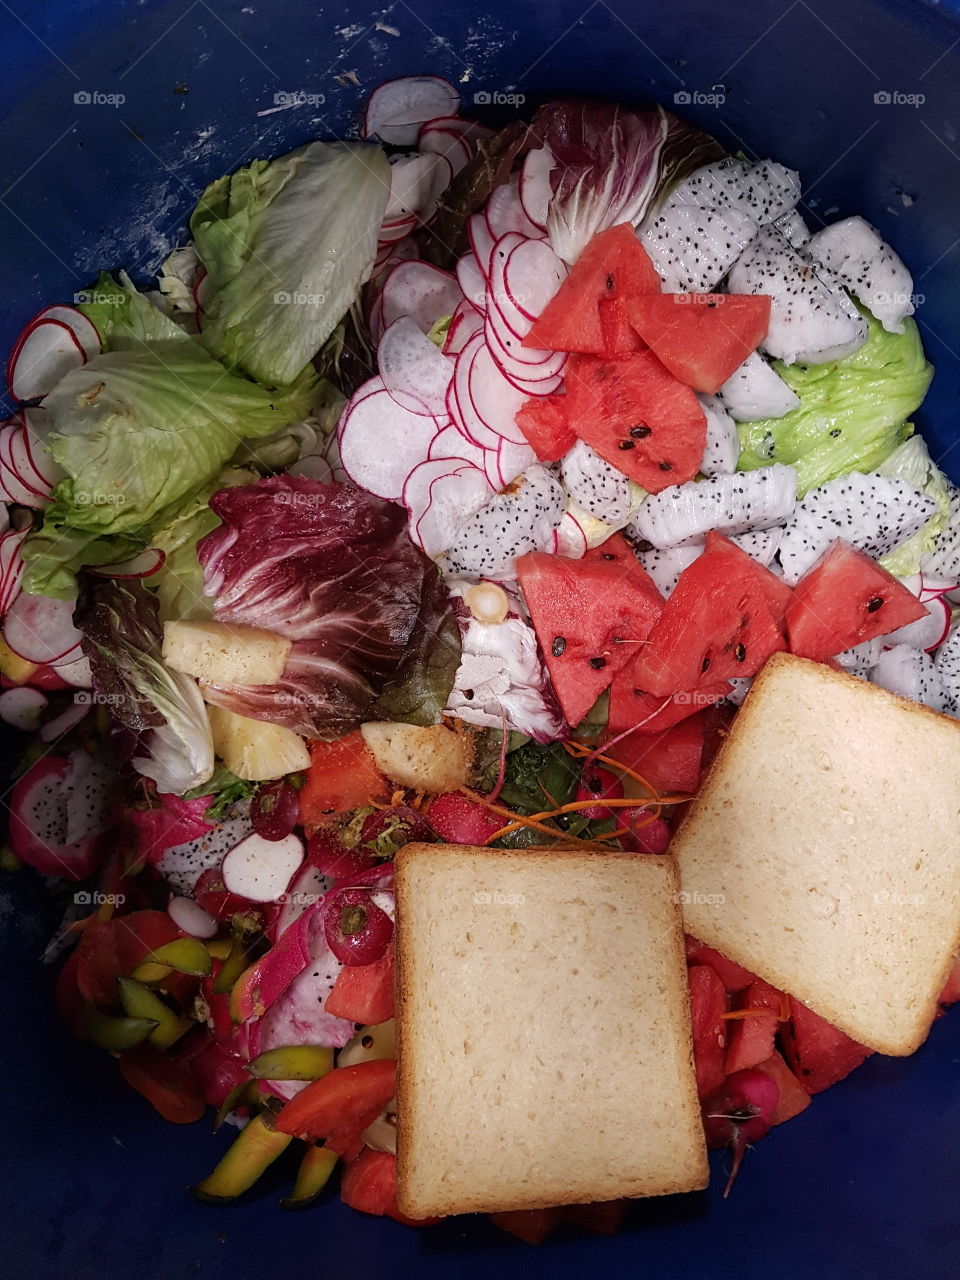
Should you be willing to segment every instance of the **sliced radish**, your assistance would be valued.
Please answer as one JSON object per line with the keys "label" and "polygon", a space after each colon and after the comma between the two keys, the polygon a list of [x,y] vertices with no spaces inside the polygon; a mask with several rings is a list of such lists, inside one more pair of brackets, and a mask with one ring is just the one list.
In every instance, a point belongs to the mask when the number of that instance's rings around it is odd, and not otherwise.
{"label": "sliced radish", "polygon": [[400,500],[407,475],[426,457],[439,428],[434,418],[410,411],[397,403],[381,383],[379,389],[353,400],[344,412],[339,429],[339,447],[341,463],[347,475],[358,486],[379,497],[393,501]]}
{"label": "sliced radish", "polygon": [[367,105],[363,131],[365,137],[378,136],[383,142],[397,146],[411,146],[416,144],[420,126],[439,117],[456,115],[461,105],[459,91],[448,81],[436,76],[408,76],[388,81],[374,90]]}
{"label": "sliced radish", "polygon": [[942,643],[950,629],[951,617],[951,608],[941,595],[937,595],[928,600],[921,601],[927,610],[927,616],[905,626],[883,637],[883,646],[906,645],[931,652]]}
{"label": "sliced radish", "polygon": [[90,689],[93,683],[92,671],[89,660],[85,655],[77,656],[76,651],[72,650],[65,659],[51,664],[52,668],[60,678],[69,685],[81,689]]}
{"label": "sliced radish", "polygon": [[0,694],[0,719],[13,728],[26,732],[33,732],[39,727],[41,715],[48,704],[48,698],[39,690],[25,686],[9,689]]}
{"label": "sliced radish", "polygon": [[448,410],[453,421],[474,444],[483,449],[496,450],[502,438],[501,434],[487,423],[478,413],[474,404],[470,385],[473,365],[480,352],[487,350],[483,334],[479,333],[471,339],[455,359],[454,376],[447,402]]}
{"label": "sliced radish", "polygon": [[496,240],[509,232],[516,232],[526,237],[542,238],[543,229],[534,224],[526,213],[521,202],[519,192],[519,175],[514,175],[509,181],[494,189],[486,203],[484,213],[491,235]]}
{"label": "sliced radish", "polygon": [[[484,318],[484,338],[497,364],[511,382],[532,394],[546,394],[559,384],[559,377],[566,364],[566,353],[544,352],[527,352],[520,344],[517,338],[497,322],[496,312],[492,311]],[[529,362],[525,357],[529,354],[537,354],[546,357],[536,362]]]}
{"label": "sliced radish", "polygon": [[64,477],[65,473],[52,456],[46,444],[46,439],[49,428],[49,413],[41,406],[27,406],[21,413],[24,429],[24,442],[32,470],[39,480],[41,489],[50,489]]}
{"label": "sliced radish", "polygon": [[525,399],[524,393],[511,384],[493,359],[488,346],[484,343],[478,349],[470,367],[468,378],[468,387],[471,406],[481,421],[500,436],[517,444],[523,444],[527,441],[515,423],[515,416]]}
{"label": "sliced radish", "polygon": [[454,176],[454,169],[449,159],[444,155],[438,153],[434,155],[435,164],[428,188],[427,194],[419,214],[419,220],[425,225],[429,223],[437,212],[441,196],[449,186]]}
{"label": "sliced radish", "polygon": [[425,153],[442,155],[450,164],[454,175],[460,172],[473,156],[473,148],[470,142],[460,133],[436,125],[428,122],[420,131],[418,139],[418,148]]}
{"label": "sliced radish", "polygon": [[12,500],[39,510],[48,504],[52,488],[38,474],[32,464],[26,442],[25,427],[21,419],[17,418],[4,425],[0,445],[0,474],[2,478],[2,489],[13,496]]}
{"label": "sliced radish", "polygon": [[[924,603],[933,598],[957,591],[958,584],[956,580],[921,572],[916,576],[918,580],[917,587],[910,585],[910,589]],[[904,579],[905,585],[912,583],[912,579]]]}
{"label": "sliced radish", "polygon": [[428,460],[447,459],[465,461],[481,469],[484,467],[484,459],[486,451],[480,448],[468,439],[455,425],[451,424],[437,433],[430,445],[428,453]]}
{"label": "sliced radish", "polygon": [[385,281],[382,292],[382,325],[384,329],[402,316],[409,316],[423,333],[427,333],[443,316],[452,316],[461,300],[461,288],[454,276],[423,261],[408,261],[395,267]]}
{"label": "sliced radish", "polygon": [[24,567],[21,552],[21,546],[30,529],[20,530],[12,528],[0,535],[0,619],[5,617],[19,596]]}
{"label": "sliced radish", "polygon": [[34,321],[49,320],[64,324],[71,330],[88,360],[102,353],[103,347],[101,336],[94,323],[82,312],[74,306],[65,304],[55,304],[48,307],[36,317]]}
{"label": "sliced radish", "polygon": [[456,269],[456,276],[458,284],[464,297],[474,309],[481,311],[485,310],[487,282],[478,265],[476,255],[471,252],[462,256],[458,261]]}
{"label": "sliced radish", "polygon": [[332,470],[333,482],[351,484],[350,479],[342,465],[339,449],[338,432],[332,431],[322,454]]}
{"label": "sliced radish", "polygon": [[498,254],[496,260],[498,265],[493,274],[498,285],[502,279],[506,297],[524,318],[533,321],[540,315],[557,292],[569,273],[567,267],[544,240],[524,238],[510,252],[500,271]]}
{"label": "sliced radish", "polygon": [[453,313],[443,347],[444,354],[454,356],[460,352],[472,336],[483,329],[483,315],[467,298],[463,298]]}
{"label": "sliced radish", "polygon": [[51,663],[64,658],[74,650],[79,651],[81,634],[72,623],[75,600],[66,601],[46,596],[20,593],[6,614],[3,625],[3,636],[10,648],[24,660],[39,664]]}
{"label": "sliced radish", "polygon": [[378,367],[385,388],[400,405],[414,412],[425,412],[434,416],[446,416],[446,395],[453,373],[453,361],[442,353],[409,315],[402,315],[385,329],[377,350]]}
{"label": "sliced radish", "polygon": [[417,218],[427,202],[435,180],[435,172],[441,160],[436,155],[413,152],[392,157],[390,163],[391,186],[390,195],[383,219],[380,238],[385,239],[384,232],[411,218]]}
{"label": "sliced radish", "polygon": [[378,277],[403,261],[419,259],[419,250],[415,241],[409,236],[398,241],[387,244],[383,244],[379,247],[371,277],[371,281],[376,281]]}
{"label": "sliced radish", "polygon": [[417,221],[416,216],[409,216],[391,223],[382,225],[378,233],[378,246],[388,248],[405,240],[416,227]]}
{"label": "sliced radish", "polygon": [[402,502],[410,511],[410,536],[430,556],[439,555],[451,545],[463,524],[488,501],[494,491],[481,470],[476,467],[455,459],[437,459],[423,462],[411,471],[403,488]]}
{"label": "sliced radish", "polygon": [[547,228],[548,213],[552,195],[551,173],[556,164],[553,153],[546,147],[529,151],[525,158],[520,175],[519,194],[524,211],[533,224],[543,231]]}
{"label": "sliced radish", "polygon": [[570,512],[564,512],[559,525],[552,535],[554,540],[553,553],[567,558],[581,558],[585,555],[588,548],[586,534],[579,522]]}
{"label": "sliced radish", "polygon": [[150,577],[163,567],[166,557],[165,553],[158,548],[148,548],[132,557],[123,561],[91,567],[91,572],[106,577],[129,579]]}
{"label": "sliced radish", "polygon": [[304,847],[300,838],[294,833],[279,841],[270,841],[253,832],[226,853],[221,865],[221,872],[225,889],[255,902],[273,902],[285,892],[293,876],[302,864],[304,857]]}
{"label": "sliced radish", "polygon": [[13,397],[21,402],[36,399],[47,394],[67,372],[80,367],[102,350],[98,332],[90,321],[74,307],[56,305],[43,309],[23,330],[16,341],[7,365],[7,378]]}
{"label": "sliced radish", "polygon": [[219,928],[218,921],[199,905],[194,899],[181,896],[172,895],[168,904],[167,911],[174,924],[186,934],[196,938],[205,939],[215,937]]}
{"label": "sliced radish", "polygon": [[311,479],[323,484],[330,483],[333,479],[333,471],[327,459],[321,453],[310,453],[302,456],[288,468],[288,474]]}
{"label": "sliced radish", "polygon": [[494,242],[483,214],[474,214],[467,220],[467,237],[478,266],[485,279],[489,275]]}
{"label": "sliced radish", "polygon": [[72,703],[58,716],[46,722],[40,727],[39,736],[41,740],[46,743],[54,742],[63,736],[76,726],[89,714],[93,705],[91,701]]}
{"label": "sliced radish", "polygon": [[526,443],[520,445],[504,438],[497,451],[497,465],[500,481],[497,488],[501,488],[509,484],[527,469],[530,465],[536,461],[536,455],[533,449]]}

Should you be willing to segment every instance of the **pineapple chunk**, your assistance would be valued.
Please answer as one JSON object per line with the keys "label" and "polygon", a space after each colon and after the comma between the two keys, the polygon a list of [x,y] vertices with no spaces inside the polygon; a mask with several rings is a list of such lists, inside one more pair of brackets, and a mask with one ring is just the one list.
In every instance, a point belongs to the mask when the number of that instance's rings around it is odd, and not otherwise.
{"label": "pineapple chunk", "polygon": [[275,684],[282,674],[291,645],[290,641],[266,629],[201,620],[179,620],[165,622],[162,652],[163,661],[173,669],[213,683],[232,684]]}
{"label": "pineapple chunk", "polygon": [[362,735],[381,772],[396,784],[423,793],[435,794],[453,790],[465,784],[472,761],[472,749],[468,739],[441,725],[425,727],[393,722],[370,722],[361,726]]}
{"label": "pineapple chunk", "polygon": [[288,773],[307,769],[310,764],[310,756],[304,740],[293,731],[285,727],[240,715],[219,706],[211,705],[207,708],[215,752],[238,778],[254,781],[265,781],[279,778]]}

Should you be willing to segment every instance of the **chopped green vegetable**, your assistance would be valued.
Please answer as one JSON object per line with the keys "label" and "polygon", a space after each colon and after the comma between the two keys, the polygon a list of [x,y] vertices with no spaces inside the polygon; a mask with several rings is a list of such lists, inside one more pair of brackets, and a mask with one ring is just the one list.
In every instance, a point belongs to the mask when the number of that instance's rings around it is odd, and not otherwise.
{"label": "chopped green vegetable", "polygon": [[238,778],[223,765],[216,765],[209,780],[185,793],[184,799],[193,799],[214,795],[214,801],[206,810],[204,816],[207,821],[219,822],[234,804],[253,795],[257,789],[259,784]]}
{"label": "chopped green vegetable", "polygon": [[887,555],[880,558],[879,563],[895,576],[907,576],[919,572],[922,556],[933,549],[950,516],[950,496],[945,475],[931,459],[926,444],[920,436],[913,436],[894,451],[876,470],[883,476],[901,479],[934,499],[938,505],[937,510],[917,532]]}
{"label": "chopped green vegetable", "polygon": [[505,781],[499,797],[503,803],[523,813],[533,813],[568,803],[573,797],[579,777],[579,766],[559,743],[542,745],[531,742],[507,754]]}
{"label": "chopped green vegetable", "polygon": [[868,340],[859,350],[841,360],[821,365],[785,365],[776,361],[774,368],[799,396],[802,404],[782,418],[739,424],[741,451],[738,467],[743,471],[768,466],[773,462],[791,464],[797,468],[799,494],[851,470],[873,471],[913,431],[907,420],[923,400],[934,371],[925,359],[915,321],[907,318],[903,335],[889,333],[870,315],[864,312],[869,328]]}

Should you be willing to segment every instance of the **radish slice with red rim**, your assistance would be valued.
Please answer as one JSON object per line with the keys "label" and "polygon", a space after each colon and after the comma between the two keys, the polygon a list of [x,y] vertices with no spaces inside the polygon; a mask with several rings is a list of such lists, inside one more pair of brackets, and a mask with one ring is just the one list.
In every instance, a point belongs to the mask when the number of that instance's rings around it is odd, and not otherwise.
{"label": "radish slice with red rim", "polygon": [[483,214],[474,214],[467,220],[467,237],[478,266],[485,279],[489,275],[494,242]]}
{"label": "radish slice with red rim", "polygon": [[333,470],[324,455],[319,453],[312,453],[302,456],[288,468],[288,474],[299,477],[309,478],[323,484],[330,483],[333,479]]}
{"label": "radish slice with red rim", "polygon": [[403,502],[410,512],[410,537],[431,557],[439,555],[453,543],[460,529],[489,499],[494,491],[484,475],[476,466],[448,459],[425,461],[412,471],[404,487]]}
{"label": "radish slice with red rim", "polygon": [[93,705],[92,700],[72,703],[56,717],[46,722],[40,727],[39,736],[41,740],[46,743],[54,742],[82,722],[91,710]]}
{"label": "radish slice with red rim", "polygon": [[468,299],[463,298],[453,312],[442,350],[445,355],[453,356],[458,355],[470,338],[483,329],[483,315]]}
{"label": "radish slice with red rim", "polygon": [[390,247],[405,240],[416,227],[416,217],[409,217],[387,225],[382,225],[378,233],[378,247]]}
{"label": "radish slice with red rim", "polygon": [[9,467],[22,489],[32,497],[23,499],[25,505],[37,508],[47,505],[53,488],[37,471],[32,462],[26,436],[26,427],[22,421],[16,423],[8,437],[8,449]]}
{"label": "radish slice with red rim", "polygon": [[564,512],[559,525],[553,534],[554,544],[552,553],[568,558],[581,558],[585,555],[588,548],[586,534],[579,522],[570,512]]}
{"label": "radish slice with red rim", "polygon": [[410,146],[416,144],[421,125],[437,118],[456,115],[461,105],[460,94],[453,84],[440,77],[422,75],[403,77],[385,82],[372,92],[366,109],[363,132],[365,137],[376,136],[389,145]]}
{"label": "radish slice with red rim", "polygon": [[488,451],[481,449],[464,435],[452,422],[436,434],[428,449],[428,460],[450,459],[468,462],[482,470],[484,466],[484,459]]}
{"label": "radish slice with red rim", "polygon": [[480,269],[475,254],[471,253],[462,256],[457,263],[456,274],[459,286],[465,298],[471,306],[480,311],[484,310],[486,306],[486,294],[487,284],[486,279]]}
{"label": "radish slice with red rim", "polygon": [[433,418],[412,412],[398,404],[384,387],[350,404],[342,417],[339,432],[340,463],[354,484],[379,497],[393,501],[400,501],[406,478],[414,467],[426,459],[431,443],[439,430]]}
{"label": "radish slice with red rim", "polygon": [[117,578],[145,578],[153,575],[163,567],[166,557],[165,553],[158,548],[149,548],[123,561],[91,567],[90,571],[101,576]]}
{"label": "radish slice with red rim", "polygon": [[485,317],[484,331],[488,342],[502,367],[518,378],[530,381],[549,378],[562,371],[566,363],[567,353],[524,348],[517,337],[504,323],[498,312],[492,308]]}
{"label": "radish slice with red rim", "polygon": [[385,281],[382,293],[382,316],[384,329],[402,316],[409,316],[423,333],[427,333],[442,317],[452,315],[462,298],[461,288],[454,276],[428,263],[420,261],[408,261],[395,267]]}
{"label": "radish slice with red rim", "polygon": [[439,350],[409,315],[402,315],[385,329],[377,350],[378,368],[385,387],[398,403],[415,412],[423,405],[423,411],[434,416],[446,416],[446,395],[453,373],[453,362]]}
{"label": "radish slice with red rim", "polygon": [[24,429],[24,441],[32,468],[41,482],[41,487],[54,487],[66,474],[53,457],[45,443],[49,428],[49,413],[40,406],[28,406],[21,413]]}
{"label": "radish slice with red rim", "polygon": [[516,232],[526,237],[540,238],[544,235],[543,229],[534,224],[524,210],[519,194],[519,175],[514,175],[509,181],[494,189],[486,203],[484,213],[491,235],[496,240],[508,232]]}
{"label": "radish slice with red rim", "polygon": [[26,484],[20,477],[14,467],[12,449],[14,438],[21,425],[18,419],[12,419],[0,427],[0,500],[37,508],[43,505],[35,488]]}
{"label": "radish slice with red rim", "polygon": [[90,689],[93,683],[92,671],[89,660],[85,655],[77,656],[75,650],[64,659],[51,664],[52,668],[60,678],[73,687],[81,689]]}
{"label": "radish slice with red rim", "polygon": [[483,334],[479,333],[470,340],[456,358],[453,384],[453,403],[448,402],[452,419],[463,431],[466,436],[481,448],[496,450],[503,435],[485,421],[477,410],[471,389],[471,382],[473,366],[480,353],[487,350]]}
{"label": "radish slice with red rim", "polygon": [[18,339],[8,365],[8,381],[13,397],[19,401],[30,401],[47,395],[68,372],[81,367],[86,363],[86,356],[72,330],[60,321],[41,320],[33,323]]}
{"label": "radish slice with red rim", "polygon": [[102,353],[103,345],[101,337],[94,323],[76,307],[65,304],[55,304],[48,307],[36,317],[35,321],[40,319],[54,321],[65,324],[72,332],[88,360]]}
{"label": "radish slice with red rim", "polygon": [[896,645],[906,645],[932,652],[942,643],[949,631],[951,620],[951,608],[940,594],[932,598],[922,602],[927,610],[927,616],[911,623],[883,637],[884,648]]}
{"label": "radish slice with red rim", "polygon": [[556,294],[566,278],[569,270],[545,240],[524,239],[512,250],[502,268],[502,278],[507,297],[520,313],[531,322],[536,320]]}
{"label": "radish slice with red rim", "polygon": [[435,215],[439,206],[440,197],[449,186],[454,176],[454,169],[450,160],[444,155],[438,153],[434,155],[435,165],[423,206],[420,211],[419,216],[421,223],[425,225],[429,223]]}
{"label": "radish slice with red rim", "polygon": [[550,203],[552,198],[552,187],[551,174],[556,165],[555,159],[548,147],[531,150],[526,156],[521,170],[519,186],[519,195],[524,211],[533,224],[542,230],[546,231]]}
{"label": "radish slice with red rim", "polygon": [[428,198],[434,182],[438,159],[436,155],[414,152],[390,157],[390,195],[381,225],[380,239],[386,238],[384,233],[405,222],[418,217]]}
{"label": "radish slice with red rim", "polygon": [[0,695],[0,720],[18,730],[32,733],[38,729],[42,713],[49,703],[46,695],[39,690],[25,686],[8,689]]}
{"label": "radish slice with red rim", "polygon": [[5,617],[19,595],[24,568],[21,552],[21,546],[30,529],[19,530],[11,528],[0,536],[0,618]]}
{"label": "radish slice with red rim", "polygon": [[536,461],[535,451],[527,444],[518,444],[505,439],[498,448],[497,455],[497,466],[500,479],[500,484],[496,487],[501,488],[509,484],[520,475],[532,464]]}
{"label": "radish slice with red rim", "polygon": [[40,664],[53,663],[74,652],[79,657],[81,634],[73,624],[75,601],[56,599],[52,597],[20,593],[7,613],[3,625],[3,636],[10,648],[26,661]]}
{"label": "radish slice with red rim", "polygon": [[429,122],[421,128],[418,139],[418,147],[424,153],[441,155],[450,163],[453,175],[459,173],[471,159],[474,151],[473,145],[463,134]]}
{"label": "radish slice with red rim", "polygon": [[524,393],[511,384],[497,365],[485,342],[478,349],[471,364],[468,377],[468,389],[471,406],[483,423],[500,436],[517,444],[523,444],[527,442],[515,422],[515,416],[525,399]]}

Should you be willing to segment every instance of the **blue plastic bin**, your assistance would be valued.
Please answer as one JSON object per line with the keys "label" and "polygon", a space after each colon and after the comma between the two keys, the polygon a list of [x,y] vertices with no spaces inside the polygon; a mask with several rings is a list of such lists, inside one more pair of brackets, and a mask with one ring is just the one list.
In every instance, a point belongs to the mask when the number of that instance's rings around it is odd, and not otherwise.
{"label": "blue plastic bin", "polygon": [[[257,156],[269,157],[313,137],[354,130],[361,100],[381,79],[430,70],[461,83],[466,104],[525,94],[528,104],[564,92],[661,100],[748,154],[771,155],[801,170],[811,222],[861,212],[874,222],[913,269],[921,331],[938,373],[921,419],[934,454],[959,478],[960,322],[960,30],[953,5],[885,0],[676,0],[665,6],[634,0],[486,0],[470,5],[400,0],[381,10],[310,0],[0,0],[4,68],[0,88],[0,351],[42,304],[70,299],[102,267],[124,266],[145,279],[183,232],[184,218],[207,181]],[[623,1233],[611,1239],[562,1232],[535,1252],[478,1219],[458,1219],[421,1233],[356,1214],[335,1200],[302,1214],[281,1211],[279,1185],[232,1209],[204,1208],[186,1190],[209,1170],[228,1139],[202,1122],[183,1129],[166,1124],[124,1086],[108,1057],[70,1040],[55,1023],[48,974],[36,962],[51,922],[38,887],[25,874],[0,882],[0,956],[6,1101],[0,1165],[5,1207],[0,1223],[0,1275],[35,1280],[132,1280],[416,1277],[420,1280],[489,1280],[538,1273],[564,1280],[609,1273],[681,1280],[955,1280],[960,1274],[960,1012],[944,1018],[911,1060],[874,1059],[750,1153],[732,1199],[723,1203],[719,1176],[708,1193],[639,1205]],[[299,92],[309,99],[293,109],[273,110],[276,94]]]}

